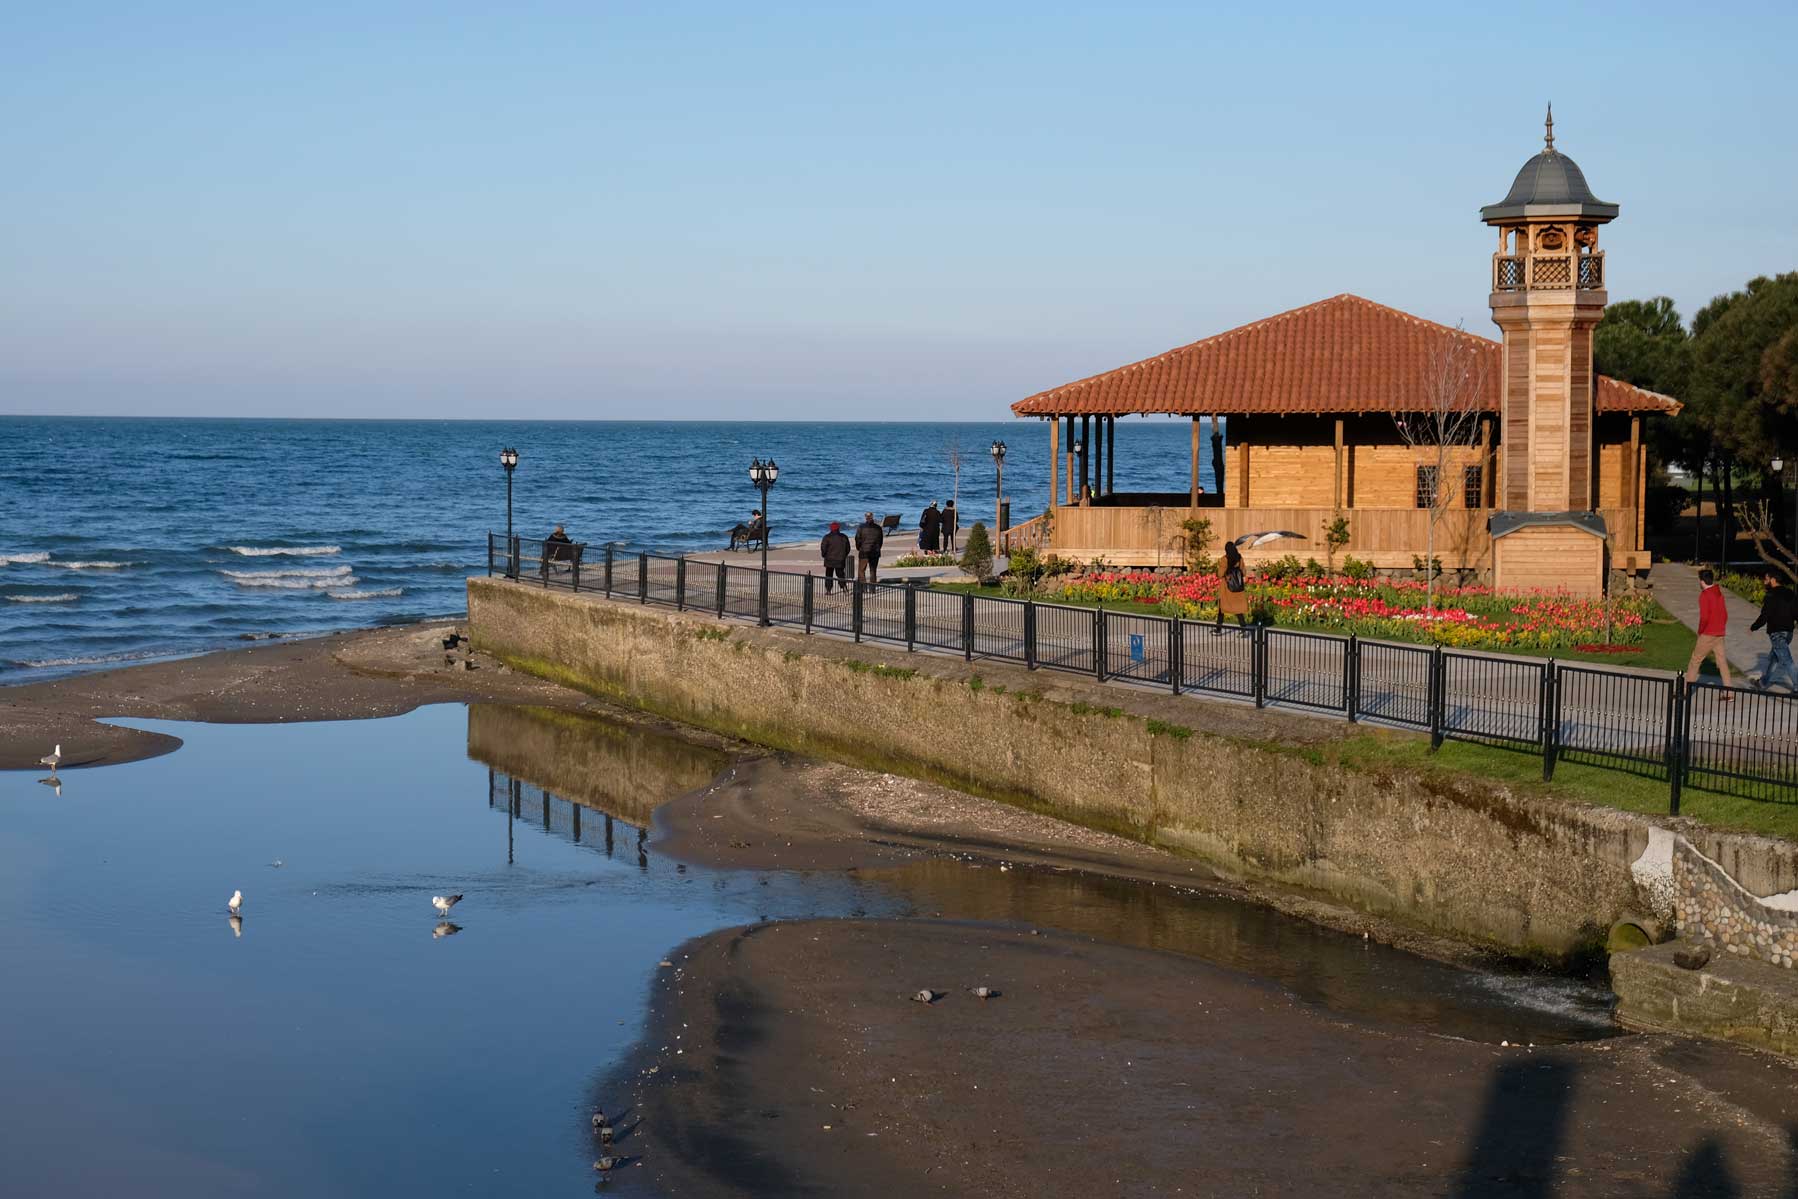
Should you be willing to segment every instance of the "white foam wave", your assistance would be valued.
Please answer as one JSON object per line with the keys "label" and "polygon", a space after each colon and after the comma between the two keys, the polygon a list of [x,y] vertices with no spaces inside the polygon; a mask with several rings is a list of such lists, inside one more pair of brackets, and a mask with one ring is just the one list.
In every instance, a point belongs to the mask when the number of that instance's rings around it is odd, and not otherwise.
{"label": "white foam wave", "polygon": [[26,552],[14,554],[0,554],[0,565],[43,563],[49,559],[49,552]]}
{"label": "white foam wave", "polygon": [[396,597],[403,594],[404,589],[400,587],[394,587],[383,589],[369,589],[331,590],[324,593],[333,600],[363,600],[379,598]]}
{"label": "white foam wave", "polygon": [[5,597],[7,601],[18,603],[61,603],[77,601],[80,597],[77,593],[61,593],[50,595],[9,595]]}
{"label": "white foam wave", "polygon": [[341,547],[337,545],[323,545],[319,546],[273,547],[230,546],[226,547],[230,552],[240,555],[253,557],[276,556],[327,556],[341,553]]}
{"label": "white foam wave", "polygon": [[239,587],[253,588],[295,590],[317,590],[353,587],[358,581],[357,577],[347,572],[322,576],[249,576],[232,579]]}
{"label": "white foam wave", "polygon": [[329,567],[297,567],[257,571],[239,571],[225,570],[219,571],[223,576],[248,585],[259,585],[257,580],[296,579],[334,579],[349,576],[353,568],[347,565]]}
{"label": "white foam wave", "polygon": [[164,651],[132,651],[123,653],[18,661],[16,665],[28,668],[44,669],[142,660],[152,658],[168,656]]}
{"label": "white foam wave", "polygon": [[99,560],[100,561],[51,561],[46,564],[52,567],[75,570],[111,570],[127,568],[139,564],[134,562],[128,562]]}

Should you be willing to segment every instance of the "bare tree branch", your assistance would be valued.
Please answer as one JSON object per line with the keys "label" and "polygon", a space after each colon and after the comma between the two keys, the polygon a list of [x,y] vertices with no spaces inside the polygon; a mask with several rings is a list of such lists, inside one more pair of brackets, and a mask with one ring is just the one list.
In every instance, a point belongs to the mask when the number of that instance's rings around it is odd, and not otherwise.
{"label": "bare tree branch", "polygon": [[1798,555],[1774,535],[1772,514],[1768,502],[1764,501],[1739,504],[1736,509],[1737,518],[1742,530],[1752,541],[1758,554],[1767,565],[1783,573],[1792,585],[1798,586]]}
{"label": "bare tree branch", "polygon": [[1428,474],[1417,500],[1429,513],[1426,535],[1426,607],[1433,611],[1435,578],[1434,529],[1444,512],[1454,506],[1460,480],[1452,473],[1456,465],[1466,465],[1467,450],[1478,443],[1489,361],[1484,349],[1459,326],[1430,347],[1422,394],[1403,411],[1394,411],[1393,418],[1399,435]]}

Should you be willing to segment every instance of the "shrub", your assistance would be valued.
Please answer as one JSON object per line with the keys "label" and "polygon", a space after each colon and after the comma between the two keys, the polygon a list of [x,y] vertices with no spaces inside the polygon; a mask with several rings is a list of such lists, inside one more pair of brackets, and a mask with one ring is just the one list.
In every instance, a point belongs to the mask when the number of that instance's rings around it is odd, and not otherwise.
{"label": "shrub", "polygon": [[1377,571],[1371,562],[1357,559],[1352,556],[1347,556],[1344,561],[1342,574],[1349,579],[1359,582],[1372,579]]}
{"label": "shrub", "polygon": [[1185,565],[1188,572],[1197,574],[1210,573],[1216,566],[1209,551],[1213,542],[1212,524],[1208,518],[1190,518],[1182,521],[1181,526],[1182,531],[1181,540]]}
{"label": "shrub", "polygon": [[1313,557],[1307,559],[1304,565],[1305,576],[1312,578],[1321,578],[1333,575],[1334,571],[1328,569]]}
{"label": "shrub", "polygon": [[1325,541],[1329,574],[1335,575],[1335,555],[1348,545],[1351,535],[1349,523],[1343,515],[1337,513],[1332,522],[1325,530]]}
{"label": "shrub", "polygon": [[907,553],[890,564],[894,567],[950,566],[958,564],[959,559],[949,554]]}
{"label": "shrub", "polygon": [[1413,555],[1413,573],[1420,579],[1439,577],[1442,573],[1442,565],[1439,557],[1431,557],[1427,569],[1422,557],[1418,555]]}
{"label": "shrub", "polygon": [[1282,581],[1302,577],[1306,570],[1305,565],[1294,554],[1287,554],[1276,560],[1265,565],[1257,572],[1262,578],[1274,581]]}
{"label": "shrub", "polygon": [[976,522],[969,532],[966,545],[960,561],[961,569],[982,584],[989,582],[993,574],[993,554],[991,542],[984,523]]}

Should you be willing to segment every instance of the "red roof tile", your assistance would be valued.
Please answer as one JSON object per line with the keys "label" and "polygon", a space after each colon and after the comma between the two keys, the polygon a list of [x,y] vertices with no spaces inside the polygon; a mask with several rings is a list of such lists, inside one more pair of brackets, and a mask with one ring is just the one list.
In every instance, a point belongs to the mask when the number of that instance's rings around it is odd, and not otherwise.
{"label": "red roof tile", "polygon": [[[1135,414],[1366,413],[1404,411],[1408,397],[1425,394],[1431,347],[1444,337],[1465,337],[1490,355],[1485,409],[1498,409],[1500,343],[1444,326],[1348,293],[1257,321],[1135,363],[1033,395],[1011,405],[1016,415]],[[1597,390],[1598,411],[1677,413],[1683,405],[1674,399],[1600,375]]]}

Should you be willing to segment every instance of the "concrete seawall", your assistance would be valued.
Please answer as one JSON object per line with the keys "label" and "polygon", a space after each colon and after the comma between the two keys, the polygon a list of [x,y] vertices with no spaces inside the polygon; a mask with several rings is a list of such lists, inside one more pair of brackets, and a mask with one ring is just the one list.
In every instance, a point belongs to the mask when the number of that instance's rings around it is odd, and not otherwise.
{"label": "concrete seawall", "polygon": [[[469,582],[469,627],[477,646],[521,668],[688,723],[785,749],[923,777],[1192,854],[1227,876],[1302,889],[1424,929],[1511,952],[1560,957],[1599,945],[1613,920],[1666,902],[1666,888],[1640,883],[1632,868],[1649,844],[1650,818],[1516,794],[1477,779],[1433,773],[1367,771],[1340,765],[1330,751],[1354,727],[1292,714],[1107,686],[1075,676],[848,643],[477,577]],[[1759,895],[1798,887],[1798,848],[1772,839],[1686,829],[1696,844]]]}

